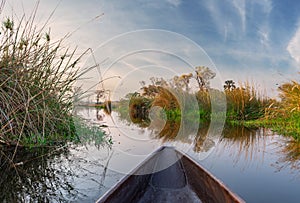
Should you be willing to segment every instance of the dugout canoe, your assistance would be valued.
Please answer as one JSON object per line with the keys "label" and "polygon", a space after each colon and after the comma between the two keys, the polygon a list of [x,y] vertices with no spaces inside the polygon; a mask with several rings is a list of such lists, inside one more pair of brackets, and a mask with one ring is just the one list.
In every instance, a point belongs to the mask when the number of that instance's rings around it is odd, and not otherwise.
{"label": "dugout canoe", "polygon": [[245,202],[238,195],[233,192],[222,182],[187,155],[179,151],[172,147],[167,147],[163,146],[154,152],[129,174],[122,179],[113,187],[100,198],[97,202],[102,203],[123,203],[165,202],[181,202],[196,202],[229,203],[240,203]]}

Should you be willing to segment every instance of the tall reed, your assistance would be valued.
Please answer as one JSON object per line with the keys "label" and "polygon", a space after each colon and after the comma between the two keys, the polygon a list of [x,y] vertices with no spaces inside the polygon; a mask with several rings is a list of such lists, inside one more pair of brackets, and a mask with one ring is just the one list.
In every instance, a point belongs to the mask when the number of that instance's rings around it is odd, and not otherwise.
{"label": "tall reed", "polygon": [[269,102],[269,100],[265,97],[261,95],[253,85],[252,86],[247,82],[243,84],[240,84],[240,87],[229,89],[225,89],[225,92],[227,100],[227,118],[230,120],[252,120],[260,118],[264,116],[265,107]]}
{"label": "tall reed", "polygon": [[45,31],[46,24],[39,28],[33,24],[36,10],[27,21],[23,16],[19,22],[13,21],[12,18],[6,18],[1,27],[0,42],[0,142],[11,145],[42,144],[59,141],[66,138],[64,136],[73,136],[75,131],[71,113],[73,98],[73,85],[75,81],[79,76],[79,72],[78,63],[81,57],[74,59],[75,51],[70,51],[69,49],[62,46],[63,40],[55,41],[51,39],[50,31]]}
{"label": "tall reed", "polygon": [[276,131],[284,134],[291,135],[296,139],[300,140],[300,83],[293,81],[284,83],[278,88],[279,92],[280,101],[273,101],[271,105],[270,104],[266,110],[266,118]]}

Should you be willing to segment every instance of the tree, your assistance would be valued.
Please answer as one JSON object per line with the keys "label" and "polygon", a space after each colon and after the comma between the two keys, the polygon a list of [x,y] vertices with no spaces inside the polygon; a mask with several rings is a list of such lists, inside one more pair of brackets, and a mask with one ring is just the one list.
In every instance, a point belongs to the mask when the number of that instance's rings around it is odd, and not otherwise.
{"label": "tree", "polygon": [[97,99],[96,103],[99,104],[100,102],[100,98],[103,98],[104,96],[105,90],[96,90],[95,94],[96,92],[96,101]]}
{"label": "tree", "polygon": [[190,80],[193,76],[193,74],[191,73],[187,74],[184,74],[180,76],[174,76],[172,81],[173,83],[172,85],[174,88],[182,90],[183,89],[188,92],[189,90],[189,84]]}
{"label": "tree", "polygon": [[158,91],[159,93],[158,86],[154,85],[147,85],[149,86],[145,86],[141,88],[143,91],[142,95],[145,96],[150,97],[148,98],[153,98],[157,95]]}
{"label": "tree", "polygon": [[187,74],[184,74],[179,77],[180,82],[182,82],[185,87],[185,91],[188,92],[189,90],[189,84],[190,80],[193,76],[193,74],[191,73]]}
{"label": "tree", "polygon": [[180,81],[179,76],[174,76],[171,83],[171,86],[176,89],[182,89],[183,87],[181,82]]}
{"label": "tree", "polygon": [[164,78],[160,77],[162,78],[155,77],[151,77],[150,80],[152,84],[152,85],[161,86],[165,87],[169,85],[168,84],[167,82]]}
{"label": "tree", "polygon": [[231,91],[235,89],[236,89],[235,82],[232,80],[226,80],[225,83],[224,87],[223,85],[224,89],[225,90]]}
{"label": "tree", "polygon": [[205,90],[209,88],[210,82],[208,82],[216,76],[216,73],[215,73],[207,67],[203,66],[199,66],[195,68],[196,77],[195,75],[195,77],[196,79],[200,90]]}

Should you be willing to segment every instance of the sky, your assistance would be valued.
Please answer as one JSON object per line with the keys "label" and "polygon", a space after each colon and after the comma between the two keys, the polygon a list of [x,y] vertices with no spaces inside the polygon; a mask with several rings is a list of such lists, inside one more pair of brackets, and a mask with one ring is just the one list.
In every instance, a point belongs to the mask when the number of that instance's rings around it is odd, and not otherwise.
{"label": "sky", "polygon": [[[266,92],[270,97],[277,94],[276,90],[279,84],[286,81],[299,78],[300,54],[300,2],[295,0],[164,0],[64,0],[60,1],[52,0],[40,0],[36,22],[42,24],[49,16],[54,9],[55,11],[47,26],[51,27],[51,32],[55,38],[71,32],[71,36],[67,41],[67,46],[78,46],[80,50],[91,48],[95,54],[96,60],[102,67],[101,74],[107,77],[111,77],[119,75],[124,76],[119,82],[116,77],[113,83],[115,89],[124,84],[125,79],[136,83],[127,85],[129,89],[135,88],[139,81],[144,80],[152,75],[170,77],[174,74],[189,72],[196,66],[205,65],[217,72],[219,87],[226,79],[232,79],[237,82],[248,81]],[[8,0],[1,14],[2,19],[12,14],[20,18],[24,12],[27,16],[36,2],[31,0]],[[90,77],[98,77],[96,73],[91,73]],[[91,59],[86,59],[88,65]]]}

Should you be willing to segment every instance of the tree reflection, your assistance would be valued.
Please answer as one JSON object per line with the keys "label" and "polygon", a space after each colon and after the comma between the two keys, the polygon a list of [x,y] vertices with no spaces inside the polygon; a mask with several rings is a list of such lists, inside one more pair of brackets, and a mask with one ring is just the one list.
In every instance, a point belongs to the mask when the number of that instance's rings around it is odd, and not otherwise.
{"label": "tree reflection", "polygon": [[[178,134],[179,134],[180,122],[172,121],[167,121],[164,126],[162,130],[157,134],[153,134],[153,137],[157,138],[155,139],[160,139],[164,142],[177,140],[179,139]],[[181,141],[183,141],[182,138]],[[152,126],[154,126],[153,124]]]}
{"label": "tree reflection", "polygon": [[[199,129],[197,124],[193,123],[193,121],[184,119],[182,120],[171,120],[157,116],[155,119],[147,120],[147,125],[145,125],[145,119],[134,119],[134,123],[129,116],[126,116],[126,113],[121,111],[121,112],[117,111],[119,115],[120,120],[124,121],[128,124],[133,123],[137,127],[142,128],[146,128],[151,131],[150,135],[152,139],[158,139],[163,142],[180,142],[189,144],[193,145],[193,150],[196,152],[201,152],[210,150],[211,148],[215,146],[215,142],[211,139],[208,133],[209,128],[210,124],[206,122],[207,123],[200,123]],[[197,132],[197,134],[194,133]]]}
{"label": "tree reflection", "polygon": [[205,123],[201,125],[200,124],[197,135],[195,138],[195,142],[193,150],[196,152],[206,152],[210,150],[211,148],[215,146],[215,144],[213,140],[208,137],[209,123]]}
{"label": "tree reflection", "polygon": [[[263,164],[267,152],[271,151],[278,154],[276,161],[270,164],[279,171],[285,168],[289,167],[294,171],[300,171],[300,143],[292,139],[281,136],[274,136],[274,133],[268,129],[258,128],[250,128],[240,125],[232,125],[226,124],[223,130],[221,139],[215,152],[220,155],[226,153],[233,158],[234,164],[243,163],[245,167],[255,164],[259,165]],[[155,119],[151,120],[151,124],[145,126],[151,132],[150,135],[152,139],[158,139],[163,142],[179,142],[192,145],[193,151],[198,153],[202,152],[206,152],[213,148],[216,144],[209,132],[210,123],[201,122],[196,134],[192,134],[195,130],[195,125],[190,120],[176,121],[156,117]],[[131,123],[130,117],[123,113],[119,118],[129,124]],[[144,126],[135,124],[139,128]]]}

